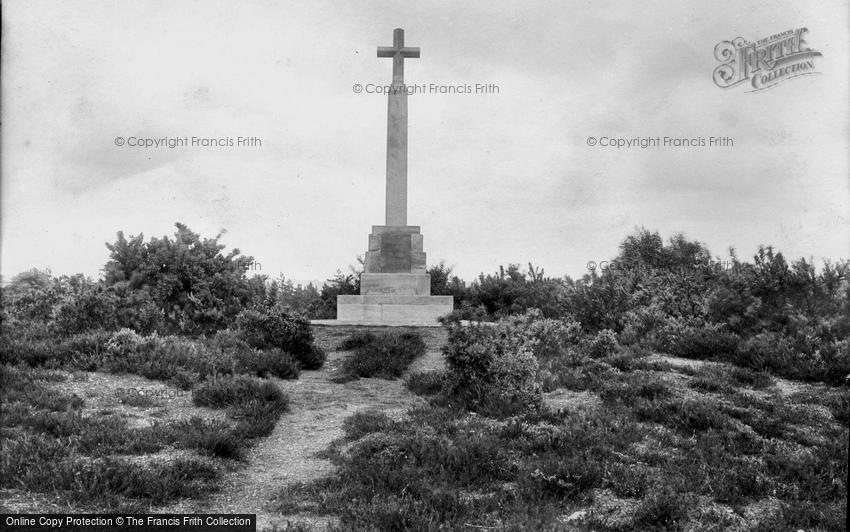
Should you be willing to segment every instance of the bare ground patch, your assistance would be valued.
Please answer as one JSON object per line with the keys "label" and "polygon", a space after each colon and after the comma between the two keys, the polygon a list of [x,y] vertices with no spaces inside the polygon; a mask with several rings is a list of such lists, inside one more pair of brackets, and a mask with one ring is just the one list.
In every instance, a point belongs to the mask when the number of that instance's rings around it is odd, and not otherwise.
{"label": "bare ground patch", "polygon": [[181,421],[196,417],[208,420],[226,421],[226,413],[222,410],[214,410],[195,406],[192,402],[192,392],[183,390],[135,374],[119,375],[101,372],[74,372],[66,382],[56,383],[52,385],[64,392],[74,394],[84,399],[83,411],[84,415],[117,415],[125,419],[131,428],[143,428],[157,422]]}
{"label": "bare ground patch", "polygon": [[[321,530],[332,518],[312,514],[280,515],[269,508],[269,502],[284,486],[317,479],[334,473],[334,465],[328,460],[315,455],[327,449],[334,440],[342,436],[342,421],[362,409],[376,409],[396,418],[402,416],[407,409],[425,400],[407,390],[403,379],[391,380],[364,378],[342,384],[331,382],[348,353],[335,350],[340,342],[355,330],[381,331],[380,327],[320,327],[314,327],[317,345],[328,351],[328,358],[323,368],[317,371],[303,371],[298,380],[275,380],[276,384],[290,397],[290,412],[283,416],[270,436],[259,441],[247,454],[247,465],[225,478],[218,494],[205,501],[184,501],[165,510],[170,512],[209,511],[232,513],[257,513],[259,530],[286,527],[287,522],[301,522]],[[441,346],[445,337],[444,329],[426,328],[410,328],[422,334],[427,347],[426,354],[414,362],[410,369],[418,371],[442,368]]]}

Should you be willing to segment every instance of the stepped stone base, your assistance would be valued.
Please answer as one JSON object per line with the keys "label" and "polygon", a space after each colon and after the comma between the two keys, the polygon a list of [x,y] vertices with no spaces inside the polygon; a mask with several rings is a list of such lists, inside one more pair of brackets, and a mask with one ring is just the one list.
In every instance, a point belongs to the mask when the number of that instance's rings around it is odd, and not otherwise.
{"label": "stepped stone base", "polygon": [[360,279],[360,295],[430,295],[430,275],[425,273],[362,273]]}
{"label": "stepped stone base", "polygon": [[423,325],[435,325],[437,318],[453,311],[453,296],[376,294],[366,295],[343,295],[337,296],[337,321],[356,324]]}

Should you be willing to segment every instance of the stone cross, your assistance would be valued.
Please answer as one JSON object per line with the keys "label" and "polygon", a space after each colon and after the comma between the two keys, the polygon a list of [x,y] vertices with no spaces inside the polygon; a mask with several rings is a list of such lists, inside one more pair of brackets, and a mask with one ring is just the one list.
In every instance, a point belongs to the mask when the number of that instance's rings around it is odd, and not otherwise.
{"label": "stone cross", "polygon": [[393,47],[378,47],[378,57],[393,57],[393,79],[388,91],[386,197],[386,225],[372,225],[364,262],[364,271],[360,276],[360,295],[344,294],[337,296],[337,320],[341,323],[359,324],[433,326],[438,324],[437,318],[452,312],[454,297],[431,295],[431,280],[426,268],[427,262],[419,226],[407,225],[407,92],[403,76],[404,58],[420,58],[419,48],[405,47],[403,29],[394,29]]}
{"label": "stone cross", "polygon": [[392,83],[388,96],[387,145],[386,190],[386,226],[407,226],[407,95],[404,83],[404,58],[420,58],[420,49],[416,47],[404,47],[404,29],[396,28],[393,33],[393,47],[378,47],[377,57],[393,57],[393,74]]}

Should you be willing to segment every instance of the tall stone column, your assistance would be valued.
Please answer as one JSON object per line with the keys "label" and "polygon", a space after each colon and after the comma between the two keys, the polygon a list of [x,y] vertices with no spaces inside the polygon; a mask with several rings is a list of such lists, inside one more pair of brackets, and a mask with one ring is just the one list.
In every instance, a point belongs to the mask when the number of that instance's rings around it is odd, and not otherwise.
{"label": "tall stone column", "polygon": [[419,47],[404,47],[404,29],[396,28],[393,33],[393,47],[378,47],[378,57],[389,57],[393,59],[392,83],[388,97],[386,186],[386,209],[385,222],[387,226],[407,226],[407,142],[408,116],[406,87],[404,83],[404,58],[420,58]]}
{"label": "tall stone column", "polygon": [[385,222],[387,226],[407,226],[407,141],[408,137],[407,102],[406,88],[403,81],[394,79],[388,99],[387,145],[386,174],[386,213]]}

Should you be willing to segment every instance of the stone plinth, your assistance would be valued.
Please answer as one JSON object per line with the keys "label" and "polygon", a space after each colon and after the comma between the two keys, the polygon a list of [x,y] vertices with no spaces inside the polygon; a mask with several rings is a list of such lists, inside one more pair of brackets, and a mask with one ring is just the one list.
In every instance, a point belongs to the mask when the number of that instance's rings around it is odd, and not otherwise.
{"label": "stone plinth", "polygon": [[361,273],[360,295],[430,295],[430,275],[423,273]]}
{"label": "stone plinth", "polygon": [[365,258],[365,272],[370,273],[417,273],[424,274],[426,269],[426,255],[423,250],[423,237],[420,233],[420,226],[386,226],[372,226],[372,232],[369,236],[368,247]]}
{"label": "stone plinth", "polygon": [[430,296],[430,276],[426,273],[426,256],[423,250],[423,239],[418,226],[395,225],[372,226],[365,261],[365,270],[360,279],[360,295],[337,296],[337,321],[356,324],[435,325],[437,318],[453,311],[453,298],[449,296]]}
{"label": "stone plinth", "polygon": [[343,295],[337,296],[337,321],[342,322],[349,322],[353,324],[374,324],[409,325],[413,326],[422,325],[434,325],[439,317],[449,313],[453,310],[453,296],[407,295],[372,295]]}

